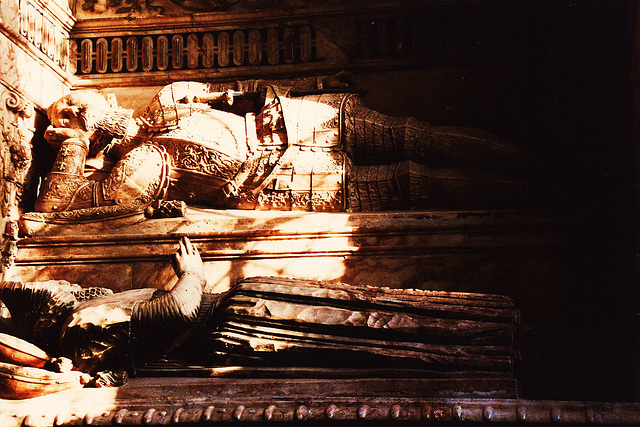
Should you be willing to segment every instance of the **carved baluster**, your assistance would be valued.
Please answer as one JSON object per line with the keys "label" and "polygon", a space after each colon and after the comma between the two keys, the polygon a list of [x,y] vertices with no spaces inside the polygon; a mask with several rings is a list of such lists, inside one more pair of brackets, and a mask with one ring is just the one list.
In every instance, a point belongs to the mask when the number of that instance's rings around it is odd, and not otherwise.
{"label": "carved baluster", "polygon": [[283,31],[284,43],[284,62],[288,64],[295,62],[295,32],[293,28],[288,27]]}
{"label": "carved baluster", "polygon": [[311,28],[308,26],[303,26],[300,30],[300,58],[302,62],[311,62],[313,54],[312,49],[312,39]]}
{"label": "carved baluster", "polygon": [[241,31],[235,31],[233,35],[233,61],[234,65],[239,66],[243,65],[245,60],[244,56],[245,48],[245,34]]}
{"label": "carved baluster", "polygon": [[81,69],[82,73],[90,73],[92,70],[92,65],[93,47],[91,39],[86,39],[81,42]]}
{"label": "carved baluster", "polygon": [[261,61],[262,57],[262,41],[260,32],[256,30],[249,31],[248,61],[252,65],[259,65]]}
{"label": "carved baluster", "polygon": [[174,35],[172,38],[172,65],[174,69],[182,69],[184,64],[184,38],[180,35]]}
{"label": "carved baluster", "polygon": [[160,36],[157,40],[157,68],[162,71],[167,70],[169,63],[169,42],[167,36]]}
{"label": "carved baluster", "polygon": [[215,43],[213,34],[209,33],[205,33],[202,38],[202,65],[207,68],[212,68],[214,64],[214,47]]}
{"label": "carved baluster", "polygon": [[107,56],[108,48],[108,41],[104,38],[99,38],[96,43],[96,71],[100,73],[105,73],[108,68],[108,60]]}
{"label": "carved baluster", "polygon": [[142,39],[142,67],[143,71],[150,71],[153,67],[153,38],[147,36]]}
{"label": "carved baluster", "polygon": [[199,52],[198,37],[194,34],[190,34],[187,38],[187,66],[192,69],[198,67],[199,59]]}
{"label": "carved baluster", "polygon": [[229,34],[226,32],[222,32],[218,34],[217,51],[218,65],[221,67],[227,67],[229,64]]}
{"label": "carved baluster", "polygon": [[126,42],[126,65],[127,71],[133,72],[138,69],[138,49],[139,51],[138,40],[134,37],[129,37]]}
{"label": "carved baluster", "polygon": [[270,28],[267,32],[267,56],[269,65],[278,65],[280,57],[279,36],[277,28]]}

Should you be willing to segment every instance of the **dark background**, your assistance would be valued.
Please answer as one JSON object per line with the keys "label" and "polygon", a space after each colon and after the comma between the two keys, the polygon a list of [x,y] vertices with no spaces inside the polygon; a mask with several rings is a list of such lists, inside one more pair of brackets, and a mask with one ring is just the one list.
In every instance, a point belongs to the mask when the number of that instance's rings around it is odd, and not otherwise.
{"label": "dark background", "polygon": [[[437,33],[428,34],[431,63],[426,66],[371,72],[364,67],[352,66],[359,87],[369,90],[364,104],[382,111],[414,116],[434,124],[472,126],[487,130],[533,150],[544,158],[538,178],[546,183],[546,206],[563,212],[567,220],[561,282],[552,286],[527,291],[536,295],[535,302],[523,300],[528,293],[516,290],[511,293],[520,307],[524,307],[525,341],[523,352],[524,397],[545,399],[614,400],[640,400],[640,322],[638,288],[638,176],[636,73],[634,63],[635,3],[627,1],[543,1],[481,2],[462,6],[470,16],[484,8],[500,8],[503,20],[487,29],[463,25],[441,45]],[[366,53],[375,59],[375,47]]]}

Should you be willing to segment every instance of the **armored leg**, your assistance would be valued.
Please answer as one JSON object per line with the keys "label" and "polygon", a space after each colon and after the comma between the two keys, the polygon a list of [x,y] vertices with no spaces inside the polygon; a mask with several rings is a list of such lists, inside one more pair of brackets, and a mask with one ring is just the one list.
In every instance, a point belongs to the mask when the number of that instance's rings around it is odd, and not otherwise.
{"label": "armored leg", "polygon": [[432,126],[428,123],[409,118],[388,116],[354,103],[345,107],[345,143],[347,151],[356,164],[378,164],[411,160],[434,167],[475,167],[498,172],[519,172],[532,160],[529,153],[495,136],[477,129],[457,127]]}
{"label": "armored leg", "polygon": [[386,165],[352,166],[348,175],[348,208],[352,211],[376,211],[434,207],[443,208],[474,208],[508,206],[519,206],[531,199],[533,191],[526,182],[474,169],[432,169],[424,165],[411,161],[406,161]]}

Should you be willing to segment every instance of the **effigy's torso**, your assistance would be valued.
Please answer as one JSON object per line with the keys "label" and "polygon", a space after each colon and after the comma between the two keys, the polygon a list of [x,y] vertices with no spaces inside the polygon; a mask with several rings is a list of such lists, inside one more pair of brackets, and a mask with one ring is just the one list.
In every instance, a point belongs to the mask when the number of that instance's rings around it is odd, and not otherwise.
{"label": "effigy's torso", "polygon": [[358,102],[354,94],[326,93],[292,96],[288,93],[277,94],[270,87],[266,104],[255,117],[256,143],[253,147],[253,163],[252,168],[243,184],[244,188],[234,202],[233,207],[244,209],[272,210],[331,211],[344,211],[346,207],[346,175],[350,162],[343,149],[342,138],[345,106],[351,102]]}
{"label": "effigy's torso", "polygon": [[[291,97],[286,94],[277,95],[272,88],[268,89],[265,105],[257,114],[250,113],[243,116],[211,108],[207,104],[174,102],[183,95],[185,88],[163,89],[154,100],[144,116],[153,126],[141,129],[137,135],[128,137],[125,143],[133,146],[145,143],[153,143],[165,149],[171,161],[170,176],[166,198],[184,200],[188,202],[222,208],[269,210],[345,211],[346,176],[349,161],[342,148],[342,125],[345,104],[358,101],[354,94],[328,93]],[[190,84],[188,90],[206,91],[206,87]]]}
{"label": "effigy's torso", "polygon": [[245,123],[244,118],[231,113],[211,109],[195,112],[180,119],[180,126],[147,135],[149,140],[165,149],[171,161],[170,179],[167,198],[184,200],[192,203],[200,203],[208,205],[217,205],[223,186],[234,177],[247,157]]}

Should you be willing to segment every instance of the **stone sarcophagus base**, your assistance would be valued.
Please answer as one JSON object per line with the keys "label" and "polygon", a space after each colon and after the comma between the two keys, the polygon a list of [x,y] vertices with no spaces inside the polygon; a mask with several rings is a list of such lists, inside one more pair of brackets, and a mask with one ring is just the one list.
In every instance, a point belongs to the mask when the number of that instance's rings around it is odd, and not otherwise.
{"label": "stone sarcophagus base", "polygon": [[17,259],[7,278],[25,281],[64,280],[84,286],[105,286],[117,291],[145,287],[170,288],[176,280],[170,263],[180,237],[186,235],[195,243],[205,263],[207,290],[217,292],[228,288],[243,278],[253,276],[278,276],[343,282],[348,284],[504,294],[518,299],[520,291],[540,282],[547,287],[560,275],[555,276],[563,250],[565,221],[557,211],[423,211],[372,213],[323,213],[188,209],[183,217],[147,220],[142,213],[123,217],[78,219],[74,216],[62,216],[53,219],[29,213],[25,225],[30,237],[20,240]]}
{"label": "stone sarcophagus base", "polygon": [[[205,264],[206,292],[224,292],[243,278],[257,276],[287,277],[381,287],[498,294],[511,298],[523,313],[522,320],[528,331],[533,330],[557,348],[552,325],[562,321],[562,307],[547,298],[548,293],[560,289],[564,279],[562,262],[565,255],[564,218],[556,211],[423,211],[372,213],[324,213],[203,210],[188,207],[183,217],[148,219],[142,214],[100,219],[24,217],[30,237],[20,240],[17,260],[8,279],[24,281],[65,280],[85,287],[104,286],[120,291],[144,287],[170,289],[177,280],[172,267],[172,260],[179,239],[186,234],[197,247]],[[494,397],[514,397],[521,394],[513,378],[502,378],[490,388],[482,377],[460,379],[417,375],[415,371],[402,377],[424,380],[423,391],[433,398],[457,395],[452,389],[471,397],[467,392],[494,393]],[[171,375],[229,375],[270,378],[338,377],[354,379],[359,376],[344,370],[248,370],[200,370],[175,372]],[[528,351],[526,388],[539,388],[540,378],[533,373],[552,357],[542,349],[531,351],[525,339],[524,352]],[[391,371],[373,370],[364,376],[394,379]]]}

